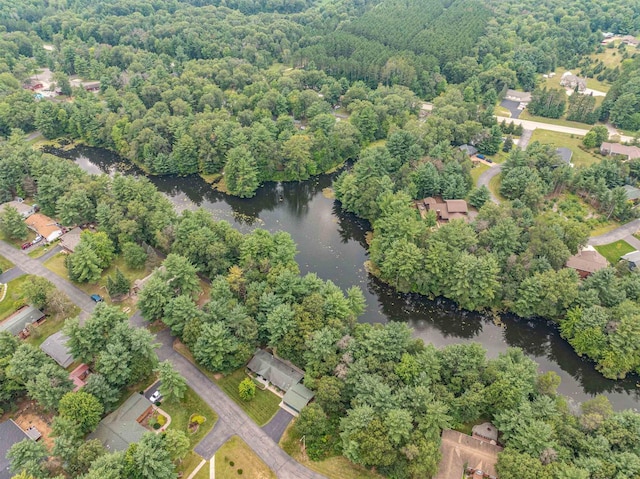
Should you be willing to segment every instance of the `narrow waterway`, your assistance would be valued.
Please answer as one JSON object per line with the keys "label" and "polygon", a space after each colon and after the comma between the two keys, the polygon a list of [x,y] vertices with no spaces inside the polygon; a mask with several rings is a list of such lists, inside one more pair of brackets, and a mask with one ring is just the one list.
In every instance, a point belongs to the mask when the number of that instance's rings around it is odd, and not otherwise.
{"label": "narrow waterway", "polygon": [[[491,317],[459,310],[451,302],[444,300],[431,301],[418,295],[399,294],[367,273],[363,267],[368,255],[364,236],[370,227],[368,223],[342,210],[338,203],[322,192],[331,185],[335,175],[324,175],[304,182],[294,183],[266,183],[252,199],[239,199],[215,191],[199,177],[150,177],[151,181],[173,202],[177,210],[203,208],[211,212],[216,219],[228,221],[244,233],[258,227],[273,231],[283,230],[289,232],[298,246],[297,260],[303,273],[313,272],[345,289],[354,284],[362,287],[368,306],[360,321],[367,322],[405,321],[414,329],[416,336],[437,346],[463,342],[478,342],[486,348],[489,357],[494,357],[511,346],[521,347],[527,355],[539,363],[541,372],[553,370],[562,377],[560,392],[576,401],[583,401],[597,394],[607,394],[616,409],[640,408],[640,378],[633,377],[620,381],[607,380],[596,371],[592,362],[577,356],[569,345],[562,339],[554,326],[544,321],[528,321],[508,315],[501,318],[502,326],[496,325]],[[68,152],[55,151],[51,153],[73,159],[87,172],[112,174],[117,171],[129,174],[141,173],[108,151],[84,147],[78,147]]]}

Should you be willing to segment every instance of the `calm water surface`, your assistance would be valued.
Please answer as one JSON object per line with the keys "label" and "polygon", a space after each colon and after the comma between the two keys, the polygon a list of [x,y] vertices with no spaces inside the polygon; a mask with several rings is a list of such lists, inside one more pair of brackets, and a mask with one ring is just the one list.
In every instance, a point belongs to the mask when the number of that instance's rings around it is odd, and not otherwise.
{"label": "calm water surface", "polygon": [[[325,196],[322,190],[330,186],[336,175],[323,175],[304,182],[294,183],[266,183],[252,199],[241,199],[228,196],[214,190],[199,177],[150,177],[151,181],[172,201],[178,210],[203,208],[211,212],[216,219],[228,221],[241,231],[246,232],[258,227],[273,231],[283,230],[289,232],[298,246],[297,260],[303,273],[313,272],[345,289],[355,284],[363,288],[368,308],[359,320],[367,322],[405,321],[414,329],[416,336],[437,346],[463,342],[479,342],[486,348],[489,357],[494,357],[511,346],[521,347],[528,356],[538,362],[541,372],[553,370],[562,378],[560,392],[576,401],[583,401],[597,394],[606,394],[617,409],[640,408],[640,378],[632,377],[622,381],[607,380],[596,371],[592,362],[577,356],[552,325],[544,321],[529,321],[508,315],[501,318],[503,325],[498,327],[489,316],[458,310],[451,302],[444,300],[431,301],[417,295],[399,294],[367,273],[363,265],[368,256],[364,234],[370,229],[369,223],[342,210],[338,202]],[[74,160],[86,171],[97,174],[121,171],[134,175],[140,173],[106,150],[78,147],[71,151],[54,153]]]}

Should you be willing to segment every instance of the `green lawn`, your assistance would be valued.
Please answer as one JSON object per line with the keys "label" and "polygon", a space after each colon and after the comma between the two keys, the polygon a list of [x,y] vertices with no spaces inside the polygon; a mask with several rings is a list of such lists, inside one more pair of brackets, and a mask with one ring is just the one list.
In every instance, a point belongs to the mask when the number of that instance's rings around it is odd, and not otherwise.
{"label": "green lawn", "polygon": [[635,250],[636,249],[623,240],[621,240],[605,245],[599,246],[595,246],[595,249],[599,252],[613,265],[617,264],[620,259],[620,257],[626,254]]}
{"label": "green lawn", "polygon": [[523,110],[518,119],[532,121],[554,125],[564,126],[586,130],[590,130],[594,125],[572,121],[569,121],[562,118],[558,119],[549,118],[537,116],[530,114],[528,110]]}
{"label": "green lawn", "polygon": [[7,271],[13,267],[14,265],[12,262],[5,258],[1,256],[0,257],[0,271],[3,272]]}
{"label": "green lawn", "polygon": [[232,399],[260,426],[266,424],[278,411],[281,398],[269,391],[256,388],[256,395],[254,399],[248,402],[244,401],[239,397],[238,388],[239,383],[247,376],[244,371],[243,367],[226,376],[217,380],[218,386]]}
{"label": "green lawn", "polygon": [[499,201],[505,201],[506,199],[501,195],[500,190],[500,186],[502,175],[503,174],[499,174],[490,179],[488,187],[489,189]]}
{"label": "green lawn", "polygon": [[[182,473],[182,477],[186,478],[191,474],[196,467],[200,464],[203,458],[194,452],[192,451],[187,454],[187,456],[177,465],[177,472]],[[203,467],[195,477],[198,477],[203,468],[207,473],[206,478],[209,479],[209,463],[206,463]]]}
{"label": "green lawn", "polygon": [[69,315],[65,317],[59,315],[50,317],[47,318],[45,322],[36,328],[33,328],[31,335],[26,341],[36,347],[38,347],[51,335],[61,330],[64,325],[65,319],[75,317],[80,313],[80,309],[74,305]]}
{"label": "green lawn", "polygon": [[[170,400],[163,401],[160,408],[167,412],[171,417],[170,429],[175,429],[187,433],[193,447],[213,428],[218,418],[215,412],[205,403],[203,399],[194,392],[191,388],[187,388],[184,398],[180,401]],[[190,434],[188,430],[188,423],[192,414],[196,414],[204,416],[206,420],[198,429],[195,434]]]}
{"label": "green lawn", "polygon": [[239,437],[233,436],[215,453],[215,475],[216,479],[236,479],[240,477],[245,477],[255,479],[275,479],[276,475],[269,468]]}
{"label": "green lawn", "polygon": [[322,474],[326,476],[330,479],[382,479],[382,476],[352,463],[343,456],[335,456],[318,462],[309,460],[307,456],[302,453],[300,436],[295,433],[292,422],[285,432],[279,443],[280,447],[298,462],[306,467]]}
{"label": "green lawn", "polygon": [[32,277],[28,275],[24,275],[11,281],[7,284],[8,288],[5,298],[0,304],[0,320],[4,319],[13,313],[19,308],[25,304],[25,300],[23,298],[22,285],[31,280],[29,279]]}
{"label": "green lawn", "polygon": [[584,167],[589,166],[602,160],[601,156],[592,152],[581,149],[582,141],[582,137],[573,137],[569,134],[550,131],[549,130],[535,129],[530,142],[538,141],[543,144],[549,144],[558,147],[567,147],[573,151],[572,163],[577,167]]}

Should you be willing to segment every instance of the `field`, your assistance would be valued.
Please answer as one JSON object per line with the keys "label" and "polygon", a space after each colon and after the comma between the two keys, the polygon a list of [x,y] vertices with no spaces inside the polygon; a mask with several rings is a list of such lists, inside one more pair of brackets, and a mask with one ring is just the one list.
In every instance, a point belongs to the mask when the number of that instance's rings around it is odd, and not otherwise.
{"label": "field", "polygon": [[635,250],[636,249],[623,240],[621,240],[605,245],[599,246],[595,246],[595,249],[600,253],[613,265],[617,264],[621,256],[626,254]]}
{"label": "field", "polygon": [[295,432],[292,423],[287,429],[279,443],[280,447],[298,462],[308,468],[325,475],[330,479],[381,479],[383,477],[360,466],[355,465],[342,456],[336,456],[320,461],[311,461],[302,450],[300,438]]}
{"label": "field", "polygon": [[27,275],[24,275],[13,280],[8,283],[8,289],[5,298],[0,304],[0,320],[3,320],[17,310],[17,309],[25,304],[22,292],[22,285],[30,280],[31,276]]}
{"label": "field", "polygon": [[254,399],[248,402],[242,400],[239,395],[238,390],[239,383],[247,376],[244,371],[243,367],[226,376],[217,380],[218,386],[232,399],[260,426],[266,424],[278,411],[281,398],[269,391],[256,388],[256,395]]}
{"label": "field", "polygon": [[[178,430],[187,433],[193,448],[213,427],[218,419],[216,414],[191,388],[187,388],[184,398],[180,401],[170,400],[163,401],[160,407],[171,416],[171,423],[169,428]],[[187,429],[189,420],[192,414],[198,414],[203,416],[207,419],[199,428],[195,434],[190,434]]]}
{"label": "field", "polygon": [[601,161],[602,158],[598,155],[589,151],[586,151],[581,148],[582,142],[582,138],[563,133],[555,132],[547,130],[535,129],[530,142],[537,141],[543,144],[549,144],[558,147],[567,147],[573,151],[572,163],[577,167],[585,167]]}
{"label": "field", "polygon": [[216,479],[236,479],[239,477],[245,477],[253,479],[275,479],[276,475],[268,467],[240,438],[234,436],[221,447],[215,455],[215,475]]}

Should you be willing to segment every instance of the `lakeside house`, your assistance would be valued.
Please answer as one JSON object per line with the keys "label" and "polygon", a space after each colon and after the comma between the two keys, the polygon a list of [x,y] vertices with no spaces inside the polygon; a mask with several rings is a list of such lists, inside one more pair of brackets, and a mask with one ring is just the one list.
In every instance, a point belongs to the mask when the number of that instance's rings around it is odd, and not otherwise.
{"label": "lakeside house", "polygon": [[600,149],[600,153],[605,156],[615,156],[613,155],[625,156],[627,160],[630,160],[640,158],[640,147],[624,145],[618,143],[602,142]]}
{"label": "lakeside house", "polygon": [[279,391],[283,392],[282,399],[280,406],[291,413],[297,416],[300,412],[314,397],[314,393],[304,386],[301,382],[304,377],[304,372],[289,362],[276,357],[264,350],[257,350],[252,358],[247,365],[247,369],[255,375],[255,379],[266,387],[273,386]]}
{"label": "lakeside house", "polygon": [[496,444],[493,444],[484,437],[471,436],[452,430],[446,429],[442,431],[440,452],[441,450],[441,459],[438,472],[434,479],[488,478],[497,479],[496,466],[498,455],[504,449]]}
{"label": "lakeside house", "polygon": [[35,213],[28,217],[25,222],[27,227],[41,236],[48,242],[52,242],[59,238],[63,234],[62,230],[54,220],[43,214],[39,213]]}
{"label": "lakeside house", "polygon": [[605,257],[595,250],[592,246],[588,245],[576,254],[570,257],[565,264],[566,267],[577,271],[581,279],[583,279],[596,272],[607,267],[608,266],[608,262]]}
{"label": "lakeside house", "polygon": [[443,200],[439,201],[437,198],[429,197],[422,200],[425,206],[427,212],[430,211],[435,211],[439,222],[447,222],[456,219],[461,219],[466,221],[468,216],[468,206],[466,200],[457,199]]}

